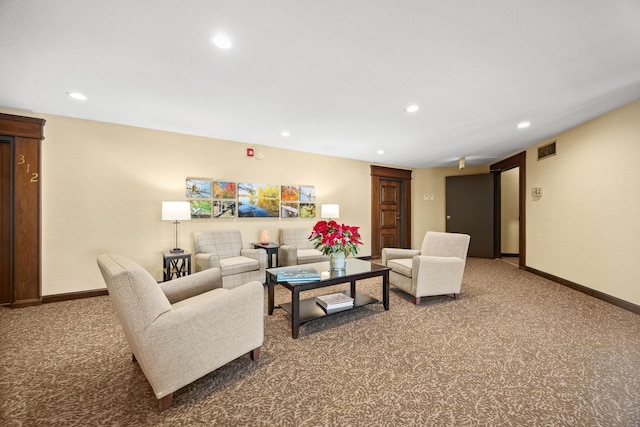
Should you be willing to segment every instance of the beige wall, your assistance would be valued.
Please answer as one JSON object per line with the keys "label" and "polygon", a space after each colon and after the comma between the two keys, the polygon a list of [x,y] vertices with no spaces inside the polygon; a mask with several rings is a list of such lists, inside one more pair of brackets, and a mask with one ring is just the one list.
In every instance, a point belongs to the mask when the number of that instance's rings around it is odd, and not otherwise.
{"label": "beige wall", "polygon": [[[188,176],[272,184],[304,184],[316,186],[318,203],[340,203],[342,222],[360,226],[365,244],[359,255],[370,256],[370,163],[212,139],[0,108],[3,112],[47,119],[42,150],[43,296],[105,287],[95,264],[96,255],[106,252],[120,253],[138,261],[158,279],[162,276],[162,252],[173,246],[173,225],[160,219],[161,200],[183,200],[183,180]],[[639,101],[557,136],[557,156],[537,162],[535,146],[527,150],[527,265],[633,303],[640,304],[640,269],[638,243],[640,235],[640,193],[636,188],[640,179],[640,105]],[[488,173],[488,165],[464,168],[430,168],[414,170],[412,184],[412,247],[419,248],[426,230],[445,230],[445,176]],[[266,228],[275,241],[280,227],[312,227],[316,220],[286,219],[235,219],[226,220],[192,220],[181,224],[181,246],[192,250],[194,231],[229,228],[241,229],[246,247]],[[245,149],[250,146],[264,152],[264,160],[246,158]],[[543,187],[543,196],[538,202],[531,199],[530,187]],[[433,194],[434,200],[423,200],[427,194]]]}
{"label": "beige wall", "polygon": [[[450,176],[480,174],[489,172],[489,166],[472,166],[461,170],[456,167],[443,168],[445,167],[417,169],[413,171],[412,180],[412,248],[416,249],[420,249],[424,236],[427,231],[446,231],[446,225],[445,213],[446,177]],[[433,200],[425,200],[425,195],[433,195]]]}
{"label": "beige wall", "polygon": [[[538,161],[536,146],[527,150],[527,196],[526,205],[527,265],[531,267],[636,304],[640,304],[640,192],[638,188],[640,181],[640,100],[559,135],[545,142],[557,140],[557,155]],[[532,187],[542,187],[542,198],[534,201],[530,192]]]}
{"label": "beige wall", "polygon": [[519,168],[513,168],[500,174],[501,186],[501,199],[500,203],[501,211],[501,254],[519,254]]}
{"label": "beige wall", "polygon": [[[172,223],[161,221],[161,202],[167,200],[184,200],[184,180],[188,176],[267,184],[303,184],[316,186],[318,205],[325,203],[340,203],[340,221],[352,225],[360,225],[364,243],[359,255],[370,256],[370,163],[238,143],[98,122],[5,109],[0,109],[3,112],[47,119],[42,150],[42,294],[46,295],[105,288],[96,264],[96,258],[100,253],[111,252],[128,256],[140,263],[158,279],[162,278],[162,252],[173,247],[174,231]],[[193,251],[193,233],[197,231],[232,228],[241,230],[245,246],[258,239],[261,230],[268,229],[274,242],[278,240],[278,229],[286,227],[312,227],[316,220],[235,218],[231,219],[184,221],[180,227],[180,246]],[[245,156],[247,146],[264,152],[264,158],[259,160]]]}

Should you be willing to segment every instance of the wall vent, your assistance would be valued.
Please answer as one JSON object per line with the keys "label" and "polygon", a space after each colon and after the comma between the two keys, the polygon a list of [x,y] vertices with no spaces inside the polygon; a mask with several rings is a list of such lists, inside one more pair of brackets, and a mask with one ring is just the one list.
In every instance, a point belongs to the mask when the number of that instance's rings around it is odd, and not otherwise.
{"label": "wall vent", "polygon": [[538,160],[539,160],[552,156],[556,154],[556,141],[554,141],[550,143],[540,147],[538,147]]}

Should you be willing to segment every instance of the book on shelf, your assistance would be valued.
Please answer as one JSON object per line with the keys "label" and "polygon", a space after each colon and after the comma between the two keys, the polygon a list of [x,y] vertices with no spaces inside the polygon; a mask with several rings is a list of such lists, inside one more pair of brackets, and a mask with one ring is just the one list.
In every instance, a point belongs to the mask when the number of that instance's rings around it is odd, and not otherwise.
{"label": "book on shelf", "polygon": [[294,282],[315,281],[319,281],[321,277],[319,272],[317,270],[308,268],[306,269],[294,269],[282,271],[277,274],[277,282]]}
{"label": "book on shelf", "polygon": [[333,294],[325,295],[317,297],[316,300],[317,304],[324,308],[328,313],[345,309],[352,308],[354,305],[354,299],[351,297],[343,293],[335,293]]}
{"label": "book on shelf", "polygon": [[354,307],[352,306],[342,307],[331,309],[327,309],[321,306],[321,307],[325,312],[327,314],[331,314],[343,311],[352,309]]}

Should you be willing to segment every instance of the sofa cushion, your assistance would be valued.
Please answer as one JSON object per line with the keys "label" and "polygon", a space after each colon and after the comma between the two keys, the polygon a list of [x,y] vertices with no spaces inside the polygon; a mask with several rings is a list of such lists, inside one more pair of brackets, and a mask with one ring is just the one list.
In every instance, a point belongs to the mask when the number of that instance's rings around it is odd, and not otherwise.
{"label": "sofa cushion", "polygon": [[259,261],[255,259],[242,256],[235,256],[227,258],[220,259],[220,264],[222,276],[226,276],[259,270],[260,269],[260,265]]}
{"label": "sofa cushion", "polygon": [[239,230],[229,230],[227,231],[218,230],[207,232],[195,233],[195,253],[213,253],[218,254],[221,258],[225,258],[239,256],[242,248],[242,238]]}
{"label": "sofa cushion", "polygon": [[317,262],[322,262],[327,260],[327,256],[323,255],[322,252],[316,249],[300,249],[297,251],[298,261],[299,264]]}
{"label": "sofa cushion", "polygon": [[280,245],[295,246],[298,250],[303,249],[313,249],[313,243],[308,239],[311,233],[309,229],[303,228],[294,228],[290,229],[280,229]]}
{"label": "sofa cushion", "polygon": [[391,270],[397,273],[410,278],[412,277],[412,258],[402,258],[398,259],[392,259],[387,262],[387,266],[391,268]]}

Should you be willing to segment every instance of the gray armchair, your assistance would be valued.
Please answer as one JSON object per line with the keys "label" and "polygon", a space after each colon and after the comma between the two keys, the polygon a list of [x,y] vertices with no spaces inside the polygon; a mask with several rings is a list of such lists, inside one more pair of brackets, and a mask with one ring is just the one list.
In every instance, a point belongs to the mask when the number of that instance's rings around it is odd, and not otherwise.
{"label": "gray armchair", "polygon": [[252,360],[257,360],[264,338],[264,288],[260,282],[250,282],[231,290],[221,288],[222,282],[219,269],[211,269],[159,284],[154,279],[149,272],[130,259],[117,255],[105,254],[98,257],[97,262],[102,274],[129,347],[158,399],[161,412],[170,406],[174,392],[242,355],[249,353]]}
{"label": "gray armchair", "polygon": [[223,287],[230,289],[250,281],[258,281],[262,283],[266,282],[267,254],[264,249],[252,249],[244,248],[240,231],[236,230],[224,231],[221,230],[195,233],[195,271],[201,271],[211,268],[217,268],[221,269]]}
{"label": "gray armchair", "polygon": [[279,238],[280,240],[279,257],[280,265],[284,266],[313,263],[318,262],[329,261],[329,256],[323,255],[321,251],[315,249],[313,244],[309,239],[311,232],[309,229],[301,228],[292,228],[290,229],[281,229]]}
{"label": "gray armchair", "polygon": [[459,297],[470,238],[468,234],[435,232],[427,232],[423,241],[421,250],[416,250],[393,248],[382,248],[382,263],[386,266],[391,267],[390,276],[390,283],[413,296],[415,304],[420,304],[420,297],[452,294],[456,300]]}

